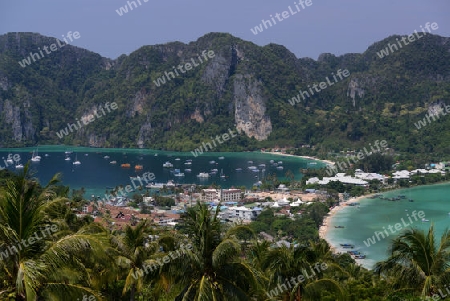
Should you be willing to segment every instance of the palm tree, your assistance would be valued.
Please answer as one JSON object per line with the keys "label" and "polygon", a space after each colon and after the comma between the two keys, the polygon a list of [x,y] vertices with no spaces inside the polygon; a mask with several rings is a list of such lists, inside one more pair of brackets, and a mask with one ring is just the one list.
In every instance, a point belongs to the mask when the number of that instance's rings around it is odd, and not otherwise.
{"label": "palm tree", "polygon": [[129,290],[130,294],[130,301],[134,301],[136,293],[138,293],[142,291],[144,284],[145,274],[143,270],[145,265],[152,263],[149,258],[156,250],[156,245],[148,243],[150,229],[146,219],[138,223],[135,227],[127,226],[124,231],[123,235],[115,235],[111,237],[111,244],[116,247],[119,253],[117,257],[117,262],[118,266],[125,270],[126,279],[122,294],[125,295]]}
{"label": "palm tree", "polygon": [[177,296],[175,300],[246,300],[250,300],[258,288],[254,270],[240,258],[241,249],[238,242],[232,234],[223,236],[221,234],[222,226],[218,216],[220,205],[215,212],[211,212],[206,204],[200,204],[188,209],[185,218],[183,230],[192,241],[192,250],[188,252],[177,260],[173,260],[168,267],[175,267],[179,272],[176,280],[183,285],[181,293]]}
{"label": "palm tree", "polygon": [[85,264],[87,258],[96,258],[100,261],[105,258],[101,236],[103,229],[93,226],[82,228],[77,233],[72,233],[62,218],[67,210],[66,199],[57,197],[53,190],[54,186],[58,181],[58,175],[54,176],[43,190],[36,181],[30,178],[29,171],[29,164],[26,164],[22,173],[16,177],[7,181],[6,185],[0,193],[0,252],[2,259],[0,266],[5,275],[3,280],[7,287],[0,294],[1,298],[7,296],[16,300],[36,300],[42,296],[47,300],[60,300],[66,298],[76,299],[86,293],[101,299],[98,293],[89,288],[89,273]]}
{"label": "palm tree", "polygon": [[314,243],[309,241],[309,245],[299,246],[295,247],[291,245],[290,247],[285,246],[274,248],[269,250],[263,260],[262,268],[269,276],[269,287],[274,288],[273,290],[268,289],[267,294],[270,300],[281,298],[283,300],[319,300],[324,291],[332,292],[337,300],[346,300],[345,294],[338,282],[330,278],[325,277],[326,273],[330,271],[330,266],[334,269],[340,270],[340,267],[333,263],[328,245],[324,242]]}
{"label": "palm tree", "polygon": [[450,283],[450,231],[445,230],[442,236],[439,244],[437,244],[434,231],[434,227],[432,224],[427,233],[418,229],[409,229],[392,241],[390,248],[390,254],[389,258],[376,264],[375,271],[378,275],[391,279],[393,291],[395,292],[407,291],[419,293],[422,298],[435,294],[447,284]]}

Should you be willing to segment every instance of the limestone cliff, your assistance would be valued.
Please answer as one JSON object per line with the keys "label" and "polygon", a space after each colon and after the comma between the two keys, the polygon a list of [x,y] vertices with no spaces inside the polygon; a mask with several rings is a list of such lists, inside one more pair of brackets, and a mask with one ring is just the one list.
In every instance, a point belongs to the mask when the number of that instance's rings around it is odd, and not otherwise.
{"label": "limestone cliff", "polygon": [[266,105],[262,90],[262,84],[249,75],[244,76],[240,75],[237,75],[234,80],[234,93],[235,119],[236,127],[239,132],[244,132],[249,137],[253,137],[259,141],[267,139],[272,131],[272,126],[270,118],[266,113]]}

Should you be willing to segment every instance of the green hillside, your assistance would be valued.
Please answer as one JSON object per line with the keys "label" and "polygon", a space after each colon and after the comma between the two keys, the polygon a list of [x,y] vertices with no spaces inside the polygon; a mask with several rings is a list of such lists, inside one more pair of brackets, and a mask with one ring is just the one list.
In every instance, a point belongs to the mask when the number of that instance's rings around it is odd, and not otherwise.
{"label": "green hillside", "polygon": [[[317,61],[307,58],[298,58],[283,46],[272,44],[262,47],[224,33],[210,33],[189,44],[175,42],[162,45],[144,46],[129,55],[112,60],[86,50],[68,45],[25,67],[17,63],[39,48],[55,43],[55,39],[34,33],[10,33],[0,37],[0,147],[6,147],[42,144],[62,144],[101,147],[141,147],[158,149],[190,151],[214,137],[236,128],[242,134],[218,146],[215,150],[237,151],[264,147],[313,145],[318,153],[340,150],[345,147],[361,147],[377,139],[387,140],[389,146],[397,151],[418,154],[433,153],[440,157],[450,152],[450,118],[442,117],[418,130],[414,124],[424,118],[429,109],[443,103],[450,105],[450,39],[429,34],[381,59],[376,53],[395,42],[399,36],[392,36],[372,45],[363,54],[348,54],[337,57],[331,54],[322,54]],[[116,102],[119,108],[61,139],[55,134],[84,116],[91,114],[107,102]],[[339,69],[349,71],[350,75],[293,106],[287,101],[313,85],[333,78]],[[153,83],[160,77],[193,60],[199,64],[160,85]],[[214,57],[200,63],[197,58],[205,50],[214,52]]]}

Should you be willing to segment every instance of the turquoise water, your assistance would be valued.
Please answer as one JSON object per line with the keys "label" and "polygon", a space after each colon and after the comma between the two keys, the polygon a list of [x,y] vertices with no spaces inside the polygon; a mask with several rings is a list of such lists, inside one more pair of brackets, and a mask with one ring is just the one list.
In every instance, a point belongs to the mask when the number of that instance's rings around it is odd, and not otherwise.
{"label": "turquoise water", "polygon": [[[190,152],[167,152],[143,149],[105,149],[82,147],[50,146],[39,146],[38,151],[42,158],[40,162],[31,164],[37,178],[44,184],[56,173],[61,172],[63,183],[73,189],[86,188],[86,196],[95,195],[103,197],[106,191],[106,187],[115,187],[119,185],[131,185],[130,177],[139,176],[146,172],[155,173],[155,182],[165,183],[169,180],[182,184],[196,184],[207,185],[215,183],[224,188],[228,188],[232,186],[245,186],[249,188],[268,174],[276,174],[279,179],[283,179],[288,170],[293,172],[297,180],[301,179],[300,169],[323,167],[323,163],[318,162],[314,165],[309,164],[310,160],[294,157],[267,154],[258,152],[228,153],[219,153],[209,152],[197,157],[193,156]],[[35,148],[23,148],[19,149],[0,149],[0,158],[6,159],[9,153],[14,154],[20,154],[23,164],[30,160]],[[174,165],[173,168],[185,173],[183,178],[175,177],[173,172],[162,166],[165,161],[170,161]],[[210,172],[212,168],[218,170],[217,174],[205,179],[200,179],[196,176],[201,172]],[[270,160],[282,161],[283,170],[279,170],[270,164]],[[248,169],[249,165],[257,166],[266,163],[265,172],[261,166],[258,172],[253,172]],[[72,161],[65,161],[65,151],[74,151],[71,155]],[[136,164],[143,165],[143,171],[136,172],[134,168]],[[121,163],[130,163],[131,168],[127,169],[121,168]],[[81,161],[82,165],[72,165],[75,158]],[[187,159],[192,160],[192,165],[184,165]],[[222,169],[226,177],[222,179],[219,175]],[[0,166],[4,167],[6,163],[1,160]],[[113,160],[118,162],[114,165],[108,163]],[[242,172],[237,172],[235,168],[242,168]],[[183,169],[192,169],[189,173]],[[215,160],[214,165],[208,162]],[[254,164],[247,164],[251,160]],[[104,159],[107,154],[110,158]],[[15,170],[13,166],[8,169]],[[223,160],[218,159],[223,156]]]}
{"label": "turquoise water", "polygon": [[[388,258],[388,247],[391,239],[399,235],[402,230],[397,231],[395,228],[395,223],[400,223],[403,229],[414,227],[419,229],[428,230],[433,222],[438,239],[439,239],[444,231],[450,224],[450,183],[433,185],[416,187],[409,189],[398,190],[382,193],[384,196],[391,197],[399,195],[405,195],[407,199],[394,202],[377,199],[365,199],[360,202],[360,207],[347,206],[336,213],[328,222],[329,230],[326,236],[327,241],[335,247],[340,252],[348,251],[339,246],[340,243],[350,243],[355,245],[355,249],[368,256],[363,260],[357,260],[365,267],[371,269],[376,262]],[[367,247],[364,241],[368,243],[367,239],[373,236],[375,231],[379,232],[383,231],[387,229],[389,236],[385,235],[384,240],[380,234],[379,240],[375,237],[376,242]],[[412,213],[415,209],[416,212],[423,211],[428,222],[422,222],[420,218],[416,219],[412,217]],[[346,228],[341,229],[333,227],[340,224]],[[415,202],[409,202],[408,199],[413,199]],[[388,226],[392,226],[391,230]]]}

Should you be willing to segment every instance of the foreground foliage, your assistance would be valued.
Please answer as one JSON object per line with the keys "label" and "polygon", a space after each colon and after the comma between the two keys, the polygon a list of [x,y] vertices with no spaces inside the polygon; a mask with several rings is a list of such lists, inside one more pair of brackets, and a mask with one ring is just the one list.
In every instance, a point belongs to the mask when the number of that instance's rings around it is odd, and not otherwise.
{"label": "foreground foliage", "polygon": [[[419,300],[443,292],[450,281],[450,232],[446,232],[437,244],[433,226],[426,233],[415,229],[406,231],[392,242],[391,256],[387,260],[376,265],[375,271],[369,271],[357,265],[348,254],[333,254],[327,242],[317,237],[315,219],[324,214],[319,206],[304,213],[306,219],[310,219],[308,235],[301,237],[301,229],[280,228],[282,234],[292,235],[298,242],[294,245],[277,247],[265,240],[260,240],[251,227],[244,225],[227,225],[220,222],[217,211],[211,212],[206,204],[198,204],[187,211],[177,231],[157,227],[145,220],[121,230],[110,231],[95,223],[79,219],[71,212],[75,202],[66,198],[55,177],[43,188],[30,176],[27,165],[22,174],[6,179],[0,193],[0,300],[74,300],[92,296],[97,300],[181,300],[253,300],[258,301],[281,300],[355,300]],[[260,217],[259,223],[268,223],[269,230],[276,226],[273,214],[269,212]],[[48,235],[29,240],[47,228]]]}

